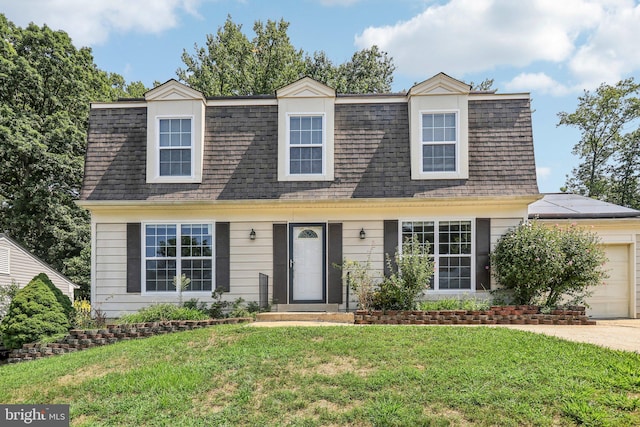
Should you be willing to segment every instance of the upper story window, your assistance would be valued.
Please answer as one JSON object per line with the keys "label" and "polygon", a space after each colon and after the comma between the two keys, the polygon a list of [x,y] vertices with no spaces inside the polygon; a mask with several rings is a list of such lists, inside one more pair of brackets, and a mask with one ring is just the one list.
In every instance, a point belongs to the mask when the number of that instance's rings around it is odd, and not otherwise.
{"label": "upper story window", "polygon": [[277,169],[278,181],[334,181],[334,135],[335,101],[336,95],[333,89],[308,77],[306,77],[276,91],[278,109],[278,165]]}
{"label": "upper story window", "polygon": [[457,137],[458,133],[457,118],[457,113],[453,112],[448,112],[444,113],[421,113],[422,125],[421,131],[422,151],[422,172],[456,172],[457,168]]}
{"label": "upper story window", "polygon": [[193,168],[192,163],[193,139],[192,136],[192,118],[161,118],[158,123],[159,131],[159,175],[173,177],[181,176],[191,177]]}
{"label": "upper story window", "polygon": [[324,166],[324,115],[297,115],[291,114],[289,118],[288,144],[289,148],[289,175],[322,175]]}
{"label": "upper story window", "polygon": [[147,119],[146,183],[201,183],[203,174],[204,145],[206,100],[201,93],[174,80],[170,81],[151,90],[145,94]]}
{"label": "upper story window", "polygon": [[416,85],[409,92],[409,114],[411,165],[411,180],[469,179],[469,108],[468,103],[470,86],[441,73]]}

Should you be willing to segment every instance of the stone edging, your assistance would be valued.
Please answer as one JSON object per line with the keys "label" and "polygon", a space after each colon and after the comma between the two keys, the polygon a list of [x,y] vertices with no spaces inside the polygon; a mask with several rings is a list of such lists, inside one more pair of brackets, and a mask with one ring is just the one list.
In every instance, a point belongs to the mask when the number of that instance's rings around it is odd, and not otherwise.
{"label": "stone edging", "polygon": [[596,321],[590,319],[586,316],[584,307],[574,307],[570,309],[553,310],[550,314],[541,314],[538,306],[497,306],[487,310],[476,311],[468,310],[409,311],[365,311],[359,310],[355,312],[355,324],[412,324],[421,325],[426,324],[437,325],[487,325],[496,324],[567,325],[595,325]]}
{"label": "stone edging", "polygon": [[101,329],[86,330],[72,329],[66,337],[54,343],[40,344],[36,343],[25,344],[19,349],[15,349],[10,352],[7,363],[15,363],[79,351],[95,347],[138,338],[142,338],[169,333],[196,329],[223,324],[231,324],[252,322],[253,318],[228,318],[226,319],[190,320],[153,322],[134,324],[108,325]]}

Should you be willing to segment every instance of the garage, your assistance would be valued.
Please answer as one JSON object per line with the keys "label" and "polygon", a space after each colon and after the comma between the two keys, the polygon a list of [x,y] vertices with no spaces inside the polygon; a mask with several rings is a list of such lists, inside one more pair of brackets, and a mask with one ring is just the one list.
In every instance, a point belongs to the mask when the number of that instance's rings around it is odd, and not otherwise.
{"label": "garage", "polygon": [[587,314],[595,318],[626,318],[633,317],[629,310],[631,293],[630,288],[629,255],[630,245],[605,245],[604,248],[608,261],[606,267],[609,277],[605,282],[594,289],[593,294],[587,301],[588,305]]}
{"label": "garage", "polygon": [[550,225],[560,224],[564,225],[573,224],[591,229],[598,234],[605,250],[608,261],[605,268],[609,276],[602,285],[598,285],[587,300],[587,314],[594,318],[638,318],[640,310],[640,288],[637,281],[640,276],[640,211],[573,194],[557,193],[559,194],[546,194],[539,200],[529,205],[529,219],[535,218]]}

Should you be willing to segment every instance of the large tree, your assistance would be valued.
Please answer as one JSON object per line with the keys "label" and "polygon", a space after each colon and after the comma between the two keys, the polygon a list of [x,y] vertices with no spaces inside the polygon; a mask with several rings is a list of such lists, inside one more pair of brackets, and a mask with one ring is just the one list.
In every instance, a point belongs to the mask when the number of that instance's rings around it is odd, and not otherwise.
{"label": "large tree", "polygon": [[230,16],[215,35],[207,35],[206,47],[194,46],[195,51],[192,55],[185,50],[181,56],[186,68],[177,69],[177,75],[179,79],[208,96],[223,96],[269,94],[282,87],[306,75],[327,84],[341,93],[381,93],[390,91],[395,67],[390,57],[375,46],[357,52],[352,56],[351,60],[337,66],[332,63],[323,51],[317,52],[310,56],[292,46],[287,31],[290,23],[281,20],[277,22],[269,20],[264,24],[260,21],[255,22],[253,29],[255,36],[250,40],[242,31],[242,26],[233,22]]}
{"label": "large tree", "polygon": [[[66,273],[85,272],[73,278],[82,283],[88,285],[87,268],[80,268],[77,262],[88,257],[76,259],[90,242],[89,218],[87,212],[75,204],[82,181],[89,107],[90,102],[110,100],[131,94],[121,76],[100,71],[94,63],[90,48],[76,49],[65,32],[31,24],[24,29],[14,25],[0,13],[0,230],[5,231],[27,248],[56,268]],[[141,84],[137,83],[130,87],[139,92]],[[67,267],[73,264],[75,270],[71,271]]]}
{"label": "large tree", "polygon": [[638,122],[640,118],[640,85],[631,78],[618,82],[615,86],[603,84],[593,92],[586,91],[579,99],[578,107],[574,113],[559,112],[559,125],[575,126],[581,131],[581,138],[574,147],[572,153],[580,157],[581,162],[573,171],[566,184],[568,190],[580,194],[629,206],[637,205],[640,189],[638,185],[638,163],[640,159],[640,148],[638,144]]}

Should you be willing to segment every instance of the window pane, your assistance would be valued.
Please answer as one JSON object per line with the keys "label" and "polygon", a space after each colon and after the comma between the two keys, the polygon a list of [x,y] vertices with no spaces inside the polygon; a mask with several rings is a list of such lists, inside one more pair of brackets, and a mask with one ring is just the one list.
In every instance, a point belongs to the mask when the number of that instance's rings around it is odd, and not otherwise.
{"label": "window pane", "polygon": [[293,130],[300,130],[300,117],[290,117],[290,129]]}
{"label": "window pane", "polygon": [[449,113],[444,115],[444,126],[449,127],[455,127],[455,114],[451,113]]}
{"label": "window pane", "polygon": [[318,116],[314,116],[313,118],[312,116],[312,129],[322,131],[322,117]]}
{"label": "window pane", "polygon": [[423,172],[452,171],[456,171],[455,144],[430,144],[428,145],[423,145]]}
{"label": "window pane", "polygon": [[312,139],[311,143],[314,144],[322,144],[322,132],[320,131],[313,131],[312,134]]}
{"label": "window pane", "polygon": [[300,118],[301,122],[301,128],[304,132],[305,131],[311,130],[311,121],[312,121],[311,117],[302,117]]}
{"label": "window pane", "polygon": [[311,144],[311,132],[309,131],[304,131],[301,133],[300,142],[302,144]]}
{"label": "window pane", "polygon": [[301,139],[300,132],[298,131],[293,131],[293,129],[290,133],[290,144],[294,145],[295,144],[300,144]]}

